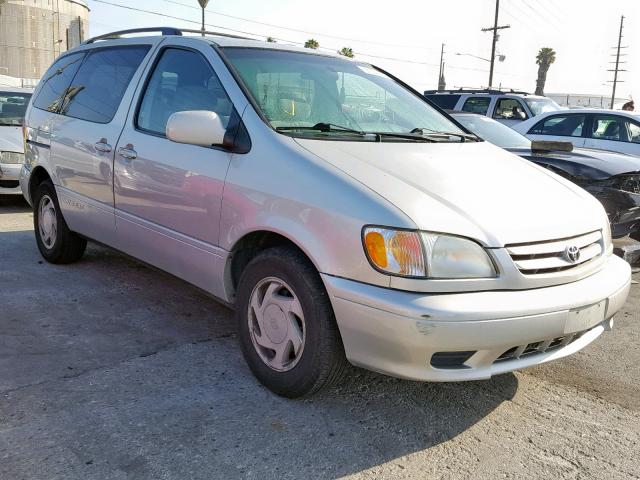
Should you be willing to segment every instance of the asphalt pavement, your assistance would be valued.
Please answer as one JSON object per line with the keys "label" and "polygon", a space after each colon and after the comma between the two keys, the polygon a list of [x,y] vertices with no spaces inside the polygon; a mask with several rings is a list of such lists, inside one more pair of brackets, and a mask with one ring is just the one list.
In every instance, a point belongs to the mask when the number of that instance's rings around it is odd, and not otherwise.
{"label": "asphalt pavement", "polygon": [[640,479],[640,287],[634,283],[629,301],[616,319],[615,328],[574,356],[544,366],[479,382],[436,384],[403,381],[352,368],[342,385],[305,400],[287,400],[276,396],[257,383],[242,359],[235,335],[232,312],[190,285],[102,246],[91,243],[82,262],[66,266],[49,265],[42,260],[35,245],[31,211],[20,198],[0,198],[0,480],[39,479],[226,479],[425,478],[460,479],[529,478]]}

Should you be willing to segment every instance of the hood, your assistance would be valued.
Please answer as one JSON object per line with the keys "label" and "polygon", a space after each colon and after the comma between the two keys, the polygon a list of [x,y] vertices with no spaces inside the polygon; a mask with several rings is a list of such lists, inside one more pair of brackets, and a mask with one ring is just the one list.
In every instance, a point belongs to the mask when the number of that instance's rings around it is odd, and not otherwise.
{"label": "hood", "polygon": [[563,238],[601,229],[605,215],[602,207],[594,197],[572,183],[530,162],[486,142],[448,143],[355,142],[299,139],[295,141],[304,148],[338,168],[385,198],[411,218],[419,229],[454,234],[473,238],[490,247],[501,247],[507,244],[540,241]]}
{"label": "hood", "polygon": [[570,152],[555,151],[541,152],[520,148],[507,149],[514,154],[545,163],[551,163],[560,167],[570,167],[568,172],[573,176],[583,176],[595,180],[604,180],[610,177],[627,173],[640,172],[640,158],[620,153],[584,148],[575,148]]}
{"label": "hood", "polygon": [[21,127],[7,126],[0,126],[0,151],[4,151],[24,153],[24,141]]}

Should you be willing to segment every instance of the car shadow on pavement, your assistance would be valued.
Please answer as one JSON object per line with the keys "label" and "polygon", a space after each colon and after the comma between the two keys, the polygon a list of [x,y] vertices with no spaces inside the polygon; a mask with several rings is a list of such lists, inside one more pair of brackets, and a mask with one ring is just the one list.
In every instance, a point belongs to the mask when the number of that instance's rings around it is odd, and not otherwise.
{"label": "car shadow on pavement", "polygon": [[20,195],[4,195],[0,194],[0,214],[7,213],[14,213],[29,212],[31,208],[24,198]]}
{"label": "car shadow on pavement", "polygon": [[432,384],[404,381],[350,367],[343,383],[308,399],[290,400],[276,396],[258,383],[244,362],[237,343],[232,312],[180,280],[147,267],[109,249],[91,243],[84,259],[75,265],[57,266],[41,262],[31,231],[3,232],[0,224],[0,244],[5,246],[0,273],[0,454],[0,478],[136,478],[226,478],[333,478],[354,473],[434,447],[469,429],[515,395],[519,383],[512,373],[481,382]]}

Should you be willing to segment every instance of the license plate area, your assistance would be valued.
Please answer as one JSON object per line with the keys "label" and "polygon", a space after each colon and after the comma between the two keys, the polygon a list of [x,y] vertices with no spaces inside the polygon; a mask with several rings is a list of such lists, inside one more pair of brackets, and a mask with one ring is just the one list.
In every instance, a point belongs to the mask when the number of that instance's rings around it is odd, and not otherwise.
{"label": "license plate area", "polygon": [[604,321],[606,309],[607,300],[603,300],[595,304],[570,310],[568,316],[565,326],[564,333],[567,334],[586,330]]}

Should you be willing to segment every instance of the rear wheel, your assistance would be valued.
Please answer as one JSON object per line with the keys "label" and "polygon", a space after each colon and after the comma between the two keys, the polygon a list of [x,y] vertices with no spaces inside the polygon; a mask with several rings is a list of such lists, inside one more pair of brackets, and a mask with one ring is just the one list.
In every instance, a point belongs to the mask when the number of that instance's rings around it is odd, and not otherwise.
{"label": "rear wheel", "polygon": [[41,254],[49,263],[60,264],[71,263],[81,258],[85,250],[87,241],[69,229],[62,215],[54,187],[50,180],[45,180],[37,186],[34,197],[34,227],[37,244]]}
{"label": "rear wheel", "polygon": [[264,251],[248,264],[239,282],[236,314],[242,350],[249,367],[260,382],[277,394],[292,398],[310,394],[335,382],[342,377],[346,364],[344,351],[328,295],[316,270],[302,254],[292,249],[279,247]]}

